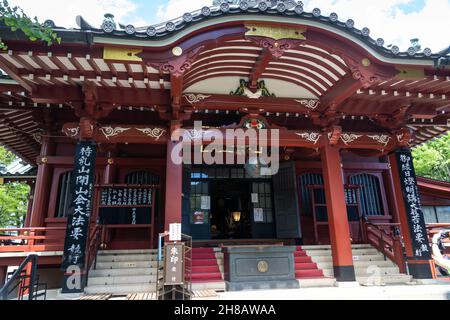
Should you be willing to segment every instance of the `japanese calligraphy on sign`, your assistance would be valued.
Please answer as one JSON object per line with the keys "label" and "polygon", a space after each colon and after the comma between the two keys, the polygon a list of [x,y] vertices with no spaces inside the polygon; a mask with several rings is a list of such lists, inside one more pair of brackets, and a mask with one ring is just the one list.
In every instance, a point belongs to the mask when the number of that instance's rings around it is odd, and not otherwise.
{"label": "japanese calligraphy on sign", "polygon": [[106,188],[102,190],[101,197],[101,206],[113,207],[116,206],[152,206],[152,194],[153,190],[150,188]]}
{"label": "japanese calligraphy on sign", "polygon": [[179,244],[169,243],[165,245],[165,255],[164,284],[167,285],[180,285],[184,284],[184,244]]}
{"label": "japanese calligraphy on sign", "polygon": [[396,158],[399,170],[399,173],[405,207],[407,212],[407,216],[413,248],[414,258],[420,260],[427,260],[431,259],[431,250],[428,239],[424,216],[421,206],[416,176],[413,164],[413,159],[410,150],[404,149],[396,152]]}
{"label": "japanese calligraphy on sign", "polygon": [[96,157],[96,144],[89,142],[79,142],[76,149],[75,158],[74,169],[72,177],[72,187],[73,193],[72,204],[73,212],[68,217],[62,267],[64,270],[71,266],[75,266],[84,267],[85,259],[85,251],[89,227],[89,222],[92,209],[92,205],[94,182],[95,163]]}

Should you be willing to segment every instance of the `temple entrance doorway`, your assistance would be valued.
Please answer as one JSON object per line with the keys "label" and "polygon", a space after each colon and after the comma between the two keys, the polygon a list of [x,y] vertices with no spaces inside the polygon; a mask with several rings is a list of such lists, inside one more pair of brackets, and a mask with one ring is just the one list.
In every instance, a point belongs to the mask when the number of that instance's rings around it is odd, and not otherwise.
{"label": "temple entrance doorway", "polygon": [[250,191],[250,183],[247,181],[215,181],[211,183],[211,239],[215,240],[236,239],[248,239],[252,238],[252,219],[251,215],[252,207]]}
{"label": "temple entrance doorway", "polygon": [[183,232],[192,235],[193,239],[198,241],[211,240],[237,240],[252,239],[256,240],[271,239],[296,239],[300,238],[298,218],[298,205],[295,186],[295,177],[291,166],[281,168],[280,174],[273,176],[258,176],[244,166],[213,166],[191,167],[185,167],[183,182]]}

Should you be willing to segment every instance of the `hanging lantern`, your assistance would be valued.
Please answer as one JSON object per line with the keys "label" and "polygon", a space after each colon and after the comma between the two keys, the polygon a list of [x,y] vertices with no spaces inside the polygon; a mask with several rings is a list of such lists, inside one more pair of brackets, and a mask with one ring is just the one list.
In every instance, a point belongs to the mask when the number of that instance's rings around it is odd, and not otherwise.
{"label": "hanging lantern", "polygon": [[237,211],[232,213],[233,219],[233,221],[237,223],[240,222],[241,218],[241,212]]}

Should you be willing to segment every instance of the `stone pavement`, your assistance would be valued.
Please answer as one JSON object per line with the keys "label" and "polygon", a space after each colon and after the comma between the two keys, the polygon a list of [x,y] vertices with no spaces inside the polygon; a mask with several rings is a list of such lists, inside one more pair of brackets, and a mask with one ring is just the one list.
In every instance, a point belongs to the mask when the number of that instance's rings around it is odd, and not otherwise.
{"label": "stone pavement", "polygon": [[428,285],[407,285],[376,287],[347,287],[309,288],[290,290],[250,291],[246,292],[231,292],[219,293],[218,299],[223,300],[317,300],[450,300],[450,282],[445,283]]}
{"label": "stone pavement", "polygon": [[[399,285],[377,286],[368,287],[362,286],[352,285],[340,287],[308,288],[284,290],[265,290],[253,291],[231,292],[220,292],[216,298],[208,298],[208,300],[226,300],[230,301],[255,300],[271,301],[282,300],[450,300],[450,281],[436,281],[419,285]],[[60,300],[61,298],[56,290],[48,290],[47,300]],[[80,298],[79,294],[72,297],[66,296],[66,300],[76,300]],[[125,297],[113,298],[109,300],[126,300]]]}

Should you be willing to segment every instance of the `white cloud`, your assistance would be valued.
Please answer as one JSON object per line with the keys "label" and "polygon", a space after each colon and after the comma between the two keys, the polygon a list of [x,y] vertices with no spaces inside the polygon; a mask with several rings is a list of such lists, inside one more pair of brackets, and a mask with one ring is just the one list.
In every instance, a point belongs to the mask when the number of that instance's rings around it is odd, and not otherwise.
{"label": "white cloud", "polygon": [[413,0],[382,0],[372,1],[350,0],[337,0],[333,1],[325,0],[305,0],[305,9],[311,10],[315,7],[321,8],[324,15],[334,12],[338,13],[341,21],[350,18],[354,19],[358,28],[368,27],[371,31],[372,38],[382,37],[386,40],[386,44],[395,44],[400,46],[405,51],[410,45],[410,39],[419,38],[423,48],[429,47],[434,51],[439,51],[450,45],[450,37],[446,34],[450,28],[450,0],[425,0],[425,4],[424,8],[417,12],[406,13],[399,9],[399,5],[413,3]]}
{"label": "white cloud", "polygon": [[162,21],[170,20],[181,16],[185,13],[194,11],[200,9],[205,6],[211,6],[213,1],[211,0],[167,0],[167,4],[160,6],[156,16]]}
{"label": "white cloud", "polygon": [[[418,0],[379,0],[375,1],[359,0],[304,0],[305,8],[308,12],[317,7],[321,9],[324,16],[332,12],[338,13],[340,20],[354,19],[358,28],[368,27],[371,31],[371,35],[374,39],[381,37],[385,39],[387,44],[395,44],[400,46],[402,50],[406,50],[410,45],[410,39],[419,38],[423,48],[429,47],[434,51],[440,51],[450,45],[450,37],[446,34],[450,28],[450,0],[425,0],[425,7],[418,12],[405,13],[399,9],[399,5],[406,5]],[[178,17],[184,13],[196,10],[206,5],[211,5],[212,0],[168,0],[166,4],[159,8],[157,16],[161,22]]]}
{"label": "white cloud", "polygon": [[134,23],[137,25],[145,24],[144,20],[128,21],[123,21],[124,18],[136,12],[137,8],[136,4],[131,0],[84,0],[68,1],[62,0],[58,1],[52,0],[10,0],[10,4],[20,6],[30,16],[37,16],[41,22],[49,19],[53,20],[58,26],[71,27],[76,27],[75,16],[80,15],[84,17],[89,23],[96,27],[101,25],[105,13],[114,13],[116,22],[129,23]]}

